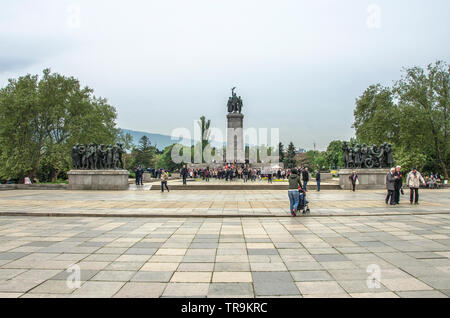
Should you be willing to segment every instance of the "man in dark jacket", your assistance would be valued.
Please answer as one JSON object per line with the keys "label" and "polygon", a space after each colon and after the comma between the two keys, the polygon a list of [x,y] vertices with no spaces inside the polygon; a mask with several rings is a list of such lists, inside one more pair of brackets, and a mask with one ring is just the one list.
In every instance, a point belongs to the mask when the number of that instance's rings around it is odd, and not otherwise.
{"label": "man in dark jacket", "polygon": [[400,204],[400,191],[402,187],[403,174],[402,174],[401,170],[401,166],[397,166],[394,175],[395,181],[394,200],[394,201],[396,204]]}
{"label": "man in dark jacket", "polygon": [[394,175],[395,173],[395,168],[391,168],[391,171],[386,175],[386,179],[387,195],[385,201],[386,205],[389,202],[390,205],[396,205],[394,192],[395,190],[395,180],[396,180]]}
{"label": "man in dark jacket", "polygon": [[182,168],[180,173],[182,177],[183,181],[183,185],[186,185],[187,184],[186,179],[187,179],[188,171],[185,164],[184,166],[183,164],[183,168]]}
{"label": "man in dark jacket", "polygon": [[319,170],[316,170],[316,177],[317,191],[320,192],[320,183],[321,179],[320,172]]}
{"label": "man in dark jacket", "polygon": [[302,171],[303,187],[304,191],[307,192],[307,184],[309,180],[309,172],[307,167]]}

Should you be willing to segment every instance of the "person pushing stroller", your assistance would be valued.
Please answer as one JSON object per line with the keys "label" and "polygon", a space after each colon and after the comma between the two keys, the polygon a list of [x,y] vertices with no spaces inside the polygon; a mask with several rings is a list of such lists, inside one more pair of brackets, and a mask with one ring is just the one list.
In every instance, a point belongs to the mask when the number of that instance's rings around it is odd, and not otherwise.
{"label": "person pushing stroller", "polygon": [[305,214],[305,206],[307,207],[306,203],[305,192],[302,187],[300,177],[297,169],[293,169],[289,177],[289,183],[288,194],[290,202],[290,210],[291,216],[295,217],[296,213],[299,209],[300,206],[303,211]]}

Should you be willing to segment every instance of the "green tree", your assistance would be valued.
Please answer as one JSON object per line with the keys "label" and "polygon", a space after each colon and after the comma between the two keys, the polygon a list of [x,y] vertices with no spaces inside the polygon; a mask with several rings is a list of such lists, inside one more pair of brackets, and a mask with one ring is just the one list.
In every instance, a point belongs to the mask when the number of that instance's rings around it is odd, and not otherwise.
{"label": "green tree", "polygon": [[133,148],[131,155],[133,159],[131,162],[131,166],[129,166],[129,169],[133,169],[137,166],[141,165],[144,168],[152,167],[155,166],[155,157],[156,149],[152,146],[150,141],[148,137],[145,135],[140,138],[138,146]]}
{"label": "green tree", "polygon": [[115,108],[107,104],[106,99],[96,98],[91,89],[87,87],[81,88],[79,81],[72,77],[66,77],[56,73],[51,73],[50,69],[44,69],[42,79],[37,76],[26,75],[17,79],[10,79],[8,85],[0,90],[0,118],[2,122],[0,129],[0,160],[4,163],[0,168],[0,174],[4,177],[13,177],[21,179],[26,175],[33,177],[37,176],[39,169],[45,166],[50,174],[49,178],[55,181],[59,173],[68,171],[71,166],[71,148],[77,143],[93,143],[101,144],[114,143],[117,139],[118,131],[115,124],[116,114]]}
{"label": "green tree", "polygon": [[436,168],[440,167],[447,180],[448,178],[448,150],[450,146],[450,142],[448,134],[450,130],[449,105],[450,76],[449,67],[444,61],[438,61],[434,64],[429,64],[425,70],[419,67],[414,67],[404,70],[404,74],[401,79],[396,85],[396,90],[399,100],[399,104],[405,112],[410,111],[414,111],[420,117],[412,123],[414,129],[425,128],[431,138],[427,141],[433,145],[433,154],[436,164]]}
{"label": "green tree", "polygon": [[396,106],[393,101],[393,94],[390,88],[383,87],[379,84],[369,87],[356,101],[356,108],[354,112],[354,123],[352,127],[355,128],[355,133],[358,140],[362,143],[370,144],[374,143],[379,145],[384,142],[388,142],[392,143],[398,138],[399,114]]}
{"label": "green tree", "polygon": [[296,150],[294,145],[293,142],[290,142],[288,146],[286,157],[284,163],[285,168],[291,169],[296,167],[296,162],[295,158],[296,154]]}
{"label": "green tree", "polygon": [[202,158],[202,162],[206,162],[205,161],[203,157],[203,151],[209,143],[210,135],[210,127],[211,121],[206,119],[205,115],[200,117],[199,126],[200,126],[202,139],[201,140]]}
{"label": "green tree", "polygon": [[335,140],[330,142],[324,155],[325,157],[325,166],[326,166],[331,169],[332,168],[334,169],[338,167],[343,167],[344,163],[343,162],[343,155],[342,148],[343,142],[338,140]]}
{"label": "green tree", "polygon": [[280,162],[284,162],[285,157],[285,153],[284,146],[282,142],[279,142],[278,148],[279,154],[279,160]]}
{"label": "green tree", "polygon": [[181,168],[184,163],[176,164],[176,163],[172,161],[172,148],[176,145],[174,144],[165,148],[162,153],[158,157],[158,161],[157,159],[156,165],[158,169],[160,168],[165,169],[171,172]]}

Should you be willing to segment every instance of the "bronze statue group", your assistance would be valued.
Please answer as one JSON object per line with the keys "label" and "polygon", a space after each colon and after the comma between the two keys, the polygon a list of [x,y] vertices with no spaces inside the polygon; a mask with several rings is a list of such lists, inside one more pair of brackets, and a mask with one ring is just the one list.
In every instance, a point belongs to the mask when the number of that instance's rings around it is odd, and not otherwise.
{"label": "bronze statue group", "polygon": [[387,168],[392,167],[394,162],[392,152],[392,148],[391,144],[385,143],[381,144],[379,148],[376,145],[368,146],[365,144],[349,145],[345,141],[342,146],[344,166],[347,168],[366,168],[370,169],[375,168]]}
{"label": "bronze statue group", "polygon": [[78,144],[72,148],[72,164],[74,169],[91,170],[122,169],[124,169],[124,165],[122,156],[125,152],[123,144],[118,143],[115,145],[99,145],[92,143],[88,145]]}

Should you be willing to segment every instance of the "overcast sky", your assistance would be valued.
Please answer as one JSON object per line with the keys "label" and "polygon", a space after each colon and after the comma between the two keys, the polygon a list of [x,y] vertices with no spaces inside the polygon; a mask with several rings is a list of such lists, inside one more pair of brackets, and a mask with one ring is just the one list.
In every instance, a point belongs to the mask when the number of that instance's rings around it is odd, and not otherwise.
{"label": "overcast sky", "polygon": [[284,144],[293,141],[296,146],[311,149],[314,141],[323,151],[331,140],[350,138],[354,133],[352,127],[355,99],[371,84],[380,83],[390,85],[399,78],[402,66],[424,66],[439,59],[449,62],[450,48],[450,0],[389,0],[384,1],[348,0],[276,0],[188,0],[130,1],[0,0],[0,86],[6,86],[8,78],[14,78],[27,73],[40,74],[44,68],[78,78],[82,83],[94,89],[96,95],[104,97],[118,110],[118,125],[123,128],[168,134],[176,127],[186,127],[193,131],[193,121],[203,115],[212,120],[212,126],[226,129],[226,102],[234,85],[244,101],[244,126],[250,127],[280,128],[280,139]]}

